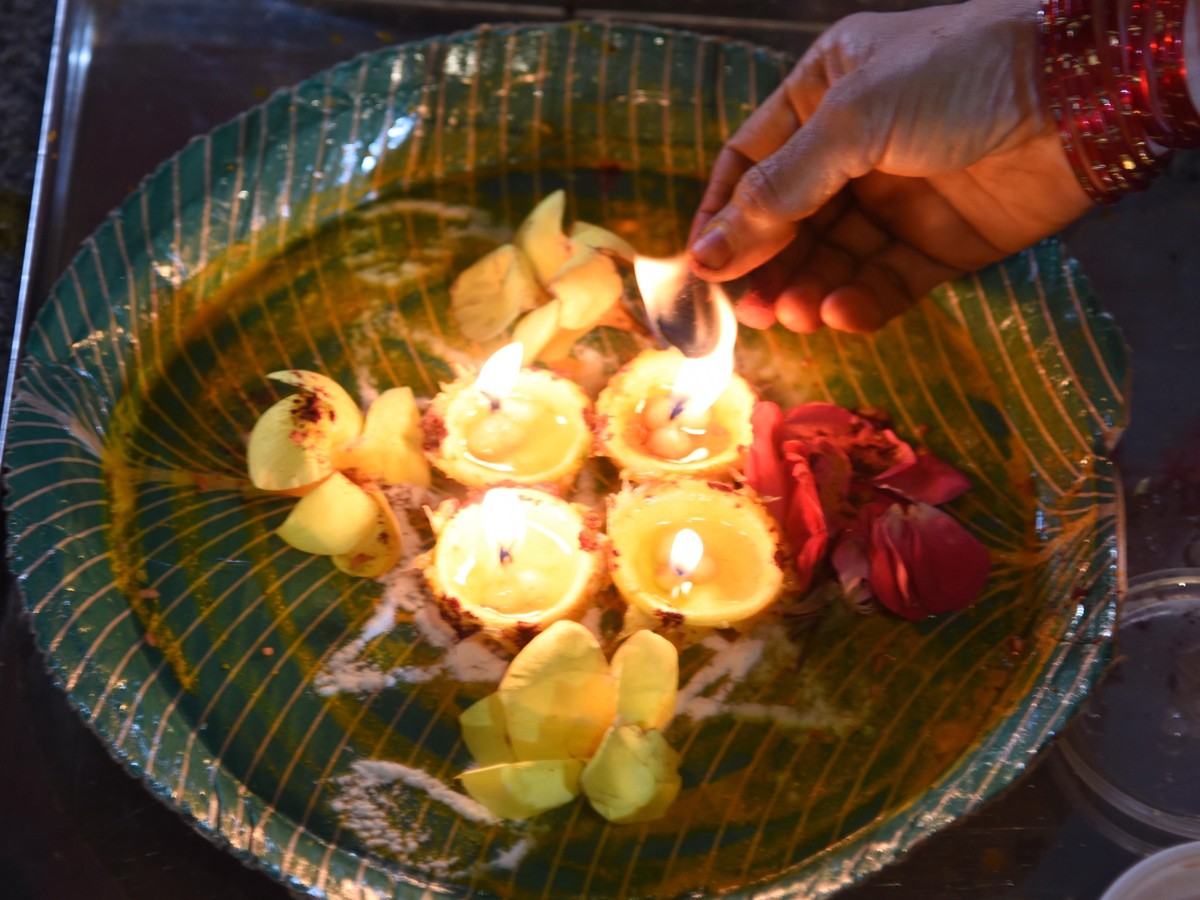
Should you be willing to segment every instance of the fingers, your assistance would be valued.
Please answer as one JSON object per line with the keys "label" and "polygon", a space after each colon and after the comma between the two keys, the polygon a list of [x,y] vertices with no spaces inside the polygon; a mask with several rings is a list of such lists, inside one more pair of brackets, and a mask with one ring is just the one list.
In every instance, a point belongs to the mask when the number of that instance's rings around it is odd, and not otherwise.
{"label": "fingers", "polygon": [[802,333],[817,331],[823,324],[821,312],[823,302],[832,290],[851,281],[860,267],[859,261],[844,250],[825,241],[815,245],[804,265],[796,271],[778,296],[775,306],[776,319],[787,329]]}
{"label": "fingers", "polygon": [[793,279],[797,270],[810,254],[811,243],[806,229],[802,229],[798,237],[778,254],[752,273],[748,291],[735,308],[739,322],[750,327],[762,329],[769,327],[777,322],[778,299]]}
{"label": "fingers", "polygon": [[850,332],[868,332],[877,330],[893,318],[906,311],[940,283],[962,273],[958,270],[934,260],[907,244],[892,243],[863,263],[849,280],[836,287],[821,300],[819,312],[821,322],[834,329]]}
{"label": "fingers", "polygon": [[829,291],[829,285],[822,278],[812,275],[798,275],[780,294],[774,308],[774,313],[779,323],[789,330],[799,333],[811,333],[817,331],[822,326],[821,311],[822,302]]}
{"label": "fingers", "polygon": [[[776,323],[798,333],[811,333],[824,326],[850,332],[872,332],[913,305],[938,284],[961,273],[958,268],[936,260],[880,228],[856,206],[848,206],[840,216],[830,219],[827,206],[805,226],[801,238],[752,274],[753,289],[738,308],[739,322],[760,329]],[[823,231],[813,227],[819,222],[825,226]]]}
{"label": "fingers", "polygon": [[688,245],[692,244],[697,236],[707,225],[711,218],[725,206],[745,171],[753,165],[752,161],[735,148],[727,144],[720,152],[713,166],[706,189],[693,220],[688,239]]}
{"label": "fingers", "polygon": [[801,124],[793,106],[786,80],[754,111],[722,149],[713,165],[707,188],[696,213],[689,236],[689,244],[703,229],[711,218],[728,203],[738,183],[748,169],[783,146]]}
{"label": "fingers", "polygon": [[[712,214],[698,232],[690,250],[697,275],[712,280],[730,280],[755,269],[788,245],[797,235],[799,221],[815,212],[851,179],[864,174],[874,166],[869,143],[853,119],[833,110],[852,108],[845,105],[819,106],[812,116],[778,151],[744,170],[725,206]],[[732,167],[721,173],[725,190]]]}
{"label": "fingers", "polygon": [[764,313],[761,319],[771,325],[776,319],[785,327],[798,332],[813,332],[822,325],[820,313],[821,303],[833,288],[852,279],[860,267],[860,262],[885,248],[891,239],[853,204],[850,192],[841,192],[803,224],[796,240],[752,274],[751,279],[755,301],[773,303],[773,314],[768,321]]}
{"label": "fingers", "polygon": [[750,293],[739,301],[734,309],[738,322],[744,326],[758,330],[765,330],[775,324],[777,320],[775,304],[756,293]]}
{"label": "fingers", "polygon": [[[775,154],[789,142],[816,107],[827,86],[815,46],[762,104],[756,108],[722,149],[713,166],[708,185],[692,224],[689,235],[689,246],[705,231],[711,220],[729,204],[743,179],[755,165]],[[710,249],[701,252],[709,254],[710,263],[721,256],[719,237],[709,239]],[[787,230],[782,230],[775,249],[785,246]],[[711,249],[715,240],[718,249]]]}

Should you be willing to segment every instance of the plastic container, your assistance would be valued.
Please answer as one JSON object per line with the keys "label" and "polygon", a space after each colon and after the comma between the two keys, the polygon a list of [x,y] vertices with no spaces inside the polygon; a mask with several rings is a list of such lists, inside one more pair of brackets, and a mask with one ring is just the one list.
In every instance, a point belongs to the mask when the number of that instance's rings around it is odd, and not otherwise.
{"label": "plastic container", "polygon": [[[1080,809],[1110,838],[1134,852],[1145,853],[1184,841],[1200,841],[1200,569],[1158,571],[1131,581],[1118,626],[1113,665],[1071,722],[1060,745],[1066,766],[1077,783],[1071,791]],[[1200,900],[1200,869],[1191,895],[1188,900]]]}
{"label": "plastic container", "polygon": [[1143,860],[1128,870],[1108,888],[1099,900],[1198,900],[1200,896],[1200,841],[1175,846],[1157,853]]}

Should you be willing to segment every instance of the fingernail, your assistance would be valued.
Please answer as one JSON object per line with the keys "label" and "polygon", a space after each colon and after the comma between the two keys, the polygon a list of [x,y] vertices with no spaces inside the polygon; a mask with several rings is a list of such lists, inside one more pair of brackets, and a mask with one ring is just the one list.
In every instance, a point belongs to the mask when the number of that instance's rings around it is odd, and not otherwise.
{"label": "fingernail", "polygon": [[726,265],[731,257],[732,251],[722,227],[718,224],[710,224],[706,230],[698,237],[692,248],[693,259],[703,268],[715,270],[719,269]]}

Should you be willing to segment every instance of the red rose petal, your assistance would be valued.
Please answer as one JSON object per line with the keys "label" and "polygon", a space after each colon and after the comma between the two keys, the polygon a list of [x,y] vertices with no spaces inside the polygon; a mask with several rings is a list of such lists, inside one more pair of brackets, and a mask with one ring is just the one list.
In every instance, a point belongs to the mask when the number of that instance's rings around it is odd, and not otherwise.
{"label": "red rose petal", "polygon": [[936,506],[949,502],[967,491],[971,486],[968,478],[952,466],[932,454],[925,453],[918,455],[914,464],[895,468],[871,479],[876,486],[890,490],[911,500]]}
{"label": "red rose petal", "polygon": [[838,576],[842,589],[848,600],[855,604],[863,603],[875,595],[868,578],[870,569],[865,536],[858,533],[848,533],[838,540],[830,555],[831,562]]}
{"label": "red rose petal", "polygon": [[850,502],[854,474],[851,461],[836,442],[824,437],[817,437],[809,440],[790,440],[783,443],[784,459],[790,463],[804,462],[815,480],[817,492],[826,518],[833,528],[847,527],[857,514]]}
{"label": "red rose petal", "polygon": [[784,438],[805,438],[817,435],[822,435],[838,437],[850,435],[862,419],[846,408],[832,403],[822,402],[809,402],[789,409],[784,416],[783,428]]}
{"label": "red rose petal", "polygon": [[793,552],[799,591],[807,589],[814,571],[824,557],[828,546],[828,528],[813,474],[804,461],[798,461],[792,465],[792,486],[784,528],[784,533]]}
{"label": "red rose petal", "polygon": [[790,441],[810,442],[818,438],[827,439],[838,446],[853,462],[856,473],[863,477],[869,477],[915,463],[918,459],[911,446],[898,438],[892,430],[878,427],[869,420],[835,404],[814,402],[797,406],[785,413],[781,431],[781,438],[785,444]]}
{"label": "red rose petal", "polygon": [[745,468],[746,482],[753,488],[776,521],[782,525],[786,517],[788,488],[784,465],[778,450],[778,436],[783,413],[777,404],[769,401],[763,401],[756,404],[751,415],[753,440],[748,452]]}
{"label": "red rose petal", "polygon": [[976,538],[951,516],[929,505],[920,503],[905,505],[897,503],[884,510],[872,523],[868,553],[870,568],[869,580],[880,602],[894,612],[911,620],[965,608],[976,600],[985,586],[990,566],[987,549]]}

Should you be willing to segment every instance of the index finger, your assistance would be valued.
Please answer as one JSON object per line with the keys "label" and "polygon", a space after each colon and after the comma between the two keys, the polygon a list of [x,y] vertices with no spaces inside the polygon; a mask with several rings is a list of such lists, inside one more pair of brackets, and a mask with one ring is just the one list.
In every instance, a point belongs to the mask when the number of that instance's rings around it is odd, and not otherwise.
{"label": "index finger", "polygon": [[[726,143],[718,155],[711,170],[708,186],[698,208],[697,219],[703,214],[706,221],[726,204],[741,177],[750,167],[778,150],[801,124],[790,103],[785,81],[771,93],[765,101],[753,111]],[[698,233],[699,229],[694,224],[690,235]]]}
{"label": "index finger", "polygon": [[705,192],[694,217],[688,240],[689,245],[714,215],[727,205],[739,181],[752,166],[779,151],[802,125],[802,115],[812,110],[827,86],[814,53],[810,53],[797,65],[763,103],[754,110],[722,148],[713,165]]}
{"label": "index finger", "polygon": [[712,168],[707,186],[694,216],[688,239],[689,246],[717,212],[727,204],[740,179],[754,163],[740,152],[727,144],[720,152]]}

